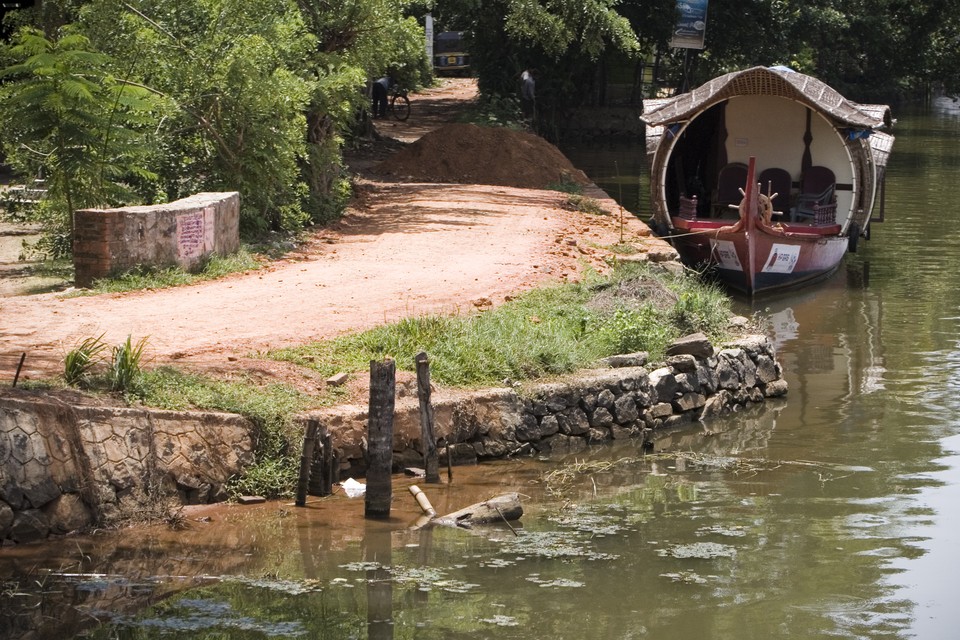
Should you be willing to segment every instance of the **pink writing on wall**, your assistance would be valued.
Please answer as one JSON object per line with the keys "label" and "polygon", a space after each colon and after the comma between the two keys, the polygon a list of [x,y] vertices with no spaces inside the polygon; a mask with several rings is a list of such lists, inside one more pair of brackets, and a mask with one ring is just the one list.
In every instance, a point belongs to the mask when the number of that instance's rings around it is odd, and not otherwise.
{"label": "pink writing on wall", "polygon": [[177,242],[178,254],[181,259],[189,260],[201,257],[204,253],[207,236],[205,229],[206,225],[204,211],[196,212],[177,216]]}

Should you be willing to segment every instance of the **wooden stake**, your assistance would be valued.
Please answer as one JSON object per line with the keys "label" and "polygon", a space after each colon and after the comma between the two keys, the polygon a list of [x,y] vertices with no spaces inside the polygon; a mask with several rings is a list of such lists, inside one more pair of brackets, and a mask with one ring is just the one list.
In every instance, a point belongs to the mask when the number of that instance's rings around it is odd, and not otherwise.
{"label": "wooden stake", "polygon": [[453,476],[452,473],[452,459],[450,443],[446,441],[445,446],[447,461],[447,467],[448,483],[452,483]]}
{"label": "wooden stake", "polygon": [[321,480],[323,495],[331,495],[333,490],[333,484],[339,480],[335,477],[334,466],[334,458],[332,446],[332,435],[328,432],[322,437],[322,457],[323,461],[322,470],[323,476]]}
{"label": "wooden stake", "polygon": [[18,381],[20,376],[23,365],[25,360],[26,354],[27,353],[23,352],[20,357],[12,384],[12,387],[16,387]]}
{"label": "wooden stake", "polygon": [[368,451],[367,486],[365,494],[365,518],[389,518],[392,495],[391,476],[392,470],[393,424],[395,399],[396,371],[395,361],[389,357],[382,362],[370,361],[370,389],[368,435]]}
{"label": "wooden stake", "polygon": [[425,352],[419,352],[415,358],[417,376],[421,429],[421,439],[423,448],[425,477],[424,482],[429,483],[439,483],[438,458],[434,428],[434,414],[431,399],[429,360]]}
{"label": "wooden stake", "polygon": [[320,424],[317,420],[311,419],[308,421],[304,439],[300,464],[299,477],[295,502],[296,506],[305,506],[310,477],[311,465],[312,465],[317,438],[320,430]]}

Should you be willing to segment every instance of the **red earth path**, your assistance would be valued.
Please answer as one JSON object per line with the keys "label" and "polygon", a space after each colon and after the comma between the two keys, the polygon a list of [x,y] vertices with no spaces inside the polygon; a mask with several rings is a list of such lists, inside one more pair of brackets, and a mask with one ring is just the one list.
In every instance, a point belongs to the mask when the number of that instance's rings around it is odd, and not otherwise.
{"label": "red earth path", "polygon": [[[306,242],[295,251],[261,269],[191,286],[106,295],[71,297],[58,293],[0,298],[0,354],[27,353],[26,378],[61,372],[63,355],[85,338],[103,335],[108,345],[148,337],[147,354],[153,364],[177,363],[181,367],[276,380],[292,377],[291,366],[266,360],[258,355],[268,350],[328,338],[409,316],[443,313],[474,313],[544,282],[577,279],[587,265],[604,271],[609,247],[623,239],[642,251],[673,252],[666,244],[650,236],[647,227],[627,213],[622,228],[618,206],[598,190],[590,191],[613,215],[589,215],[564,208],[567,196],[556,191],[473,184],[386,181],[404,178],[379,176],[371,171],[379,160],[454,119],[475,96],[475,83],[460,78],[412,96],[412,113],[408,122],[376,121],[379,139],[347,154],[358,192],[346,215],[332,226],[311,231]],[[297,386],[315,387],[323,381],[304,379],[301,371]]]}

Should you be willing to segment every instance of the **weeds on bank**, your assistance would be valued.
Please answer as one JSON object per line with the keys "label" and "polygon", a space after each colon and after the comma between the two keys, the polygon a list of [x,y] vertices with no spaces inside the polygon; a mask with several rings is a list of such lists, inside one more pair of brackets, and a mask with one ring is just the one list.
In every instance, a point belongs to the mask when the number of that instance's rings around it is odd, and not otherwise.
{"label": "weeds on bank", "polygon": [[568,194],[564,207],[568,209],[592,215],[601,215],[610,216],[610,212],[603,208],[597,199],[583,195],[583,185],[573,180],[568,174],[564,173],[557,182],[548,184],[545,189],[557,191]]}
{"label": "weeds on bank", "polygon": [[491,311],[479,315],[413,318],[342,338],[271,352],[267,357],[296,363],[330,376],[340,371],[364,371],[371,360],[391,355],[402,369],[413,369],[414,355],[425,350],[432,359],[431,376],[439,383],[452,386],[469,386],[501,383],[504,379],[523,380],[561,374],[590,366],[600,358],[621,353],[647,351],[652,359],[660,358],[671,341],[696,330],[721,339],[730,315],[728,300],[719,289],[685,276],[674,276],[643,265],[623,265],[610,279],[590,278],[586,282],[536,289]]}
{"label": "weeds on bank", "polygon": [[618,255],[636,255],[639,251],[634,244],[627,242],[622,242],[611,245],[606,245],[604,248],[611,253]]}
{"label": "weeds on bank", "polygon": [[127,341],[113,348],[111,364],[108,375],[112,390],[122,392],[131,391],[141,378],[141,363],[147,343],[147,337],[142,338],[136,343],[132,343],[132,338],[128,334]]}
{"label": "weeds on bank", "polygon": [[144,405],[171,410],[202,409],[241,414],[256,426],[255,457],[254,463],[242,476],[232,480],[228,488],[233,496],[253,494],[262,495],[269,498],[289,496],[296,486],[298,469],[296,457],[301,436],[294,423],[294,416],[317,404],[315,400],[287,386],[276,384],[263,386],[244,380],[225,381],[182,372],[170,367],[160,367],[143,374],[137,397]]}
{"label": "weeds on bank", "polygon": [[228,488],[233,496],[256,494],[271,498],[290,496],[296,484],[298,471],[296,456],[301,435],[294,423],[294,416],[321,402],[283,385],[261,385],[245,380],[226,381],[182,372],[170,367],[161,367],[151,370],[141,370],[147,344],[146,338],[135,343],[130,337],[123,343],[113,348],[111,361],[106,362],[102,354],[107,348],[101,337],[85,339],[65,357],[64,378],[73,386],[83,386],[87,391],[118,392],[127,401],[161,409],[176,410],[210,410],[239,414],[250,420],[256,428],[254,445],[255,457],[253,465],[246,470],[243,476],[232,479]]}
{"label": "weeds on bank", "polygon": [[103,334],[96,338],[90,337],[84,340],[75,348],[66,354],[64,361],[64,378],[67,384],[72,386],[80,384],[88,378],[93,368],[100,360],[101,354],[107,346],[102,340]]}
{"label": "weeds on bank", "polygon": [[610,216],[612,214],[609,211],[603,208],[598,200],[578,194],[571,194],[567,199],[566,205],[569,209],[592,215]]}
{"label": "weeds on bank", "polygon": [[227,256],[213,255],[205,262],[201,270],[196,273],[190,273],[179,267],[157,268],[139,267],[114,278],[97,279],[88,293],[92,294],[115,293],[148,289],[159,289],[192,284],[203,281],[216,279],[230,274],[260,269],[261,265],[253,255],[244,248],[236,253]]}
{"label": "weeds on bank", "polygon": [[136,343],[132,343],[132,337],[128,336],[125,342],[114,347],[105,374],[98,377],[94,375],[94,368],[103,361],[102,354],[107,347],[102,335],[96,338],[91,337],[84,340],[75,348],[68,352],[64,358],[64,379],[68,385],[75,386],[82,385],[91,389],[97,389],[105,384],[110,390],[122,393],[134,391],[141,378],[141,365],[148,338],[143,338]]}
{"label": "weeds on bank", "polygon": [[551,183],[546,186],[546,189],[557,191],[573,195],[581,195],[583,190],[583,185],[571,179],[568,174],[563,173],[557,183]]}

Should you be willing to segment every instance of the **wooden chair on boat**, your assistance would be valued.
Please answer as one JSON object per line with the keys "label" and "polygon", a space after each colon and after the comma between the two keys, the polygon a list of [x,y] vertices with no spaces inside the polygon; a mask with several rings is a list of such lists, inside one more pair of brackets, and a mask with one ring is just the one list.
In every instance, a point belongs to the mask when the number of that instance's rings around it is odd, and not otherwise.
{"label": "wooden chair on boat", "polygon": [[735,162],[726,165],[719,171],[717,187],[713,195],[711,210],[714,217],[720,217],[727,212],[729,205],[739,205],[742,199],[741,189],[745,188],[747,175],[747,165]]}
{"label": "wooden chair on boat", "polygon": [[811,221],[817,224],[824,224],[831,204],[834,216],[836,211],[835,194],[836,179],[833,171],[826,167],[820,166],[811,166],[804,173],[796,204],[791,211],[791,221],[795,222],[806,221]]}
{"label": "wooden chair on boat", "polygon": [[759,176],[760,192],[765,195],[777,194],[772,200],[773,209],[776,214],[786,214],[790,211],[789,204],[792,187],[792,179],[788,171],[781,168],[771,167],[762,171]]}

